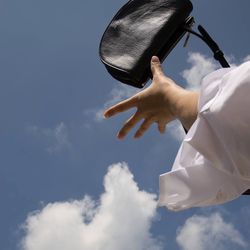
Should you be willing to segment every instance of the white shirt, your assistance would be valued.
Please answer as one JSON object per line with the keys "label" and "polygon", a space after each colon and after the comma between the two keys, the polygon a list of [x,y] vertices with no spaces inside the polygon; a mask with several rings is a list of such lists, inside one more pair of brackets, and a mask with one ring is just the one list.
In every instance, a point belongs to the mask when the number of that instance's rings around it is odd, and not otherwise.
{"label": "white shirt", "polygon": [[198,207],[219,204],[235,199],[248,189],[250,189],[250,62],[247,62],[237,67],[218,70],[210,74],[203,79],[198,107],[198,116],[196,120],[186,136],[180,148],[171,171],[164,174],[160,175],[160,190],[159,205],[168,207],[166,208],[176,211],[193,207]]}

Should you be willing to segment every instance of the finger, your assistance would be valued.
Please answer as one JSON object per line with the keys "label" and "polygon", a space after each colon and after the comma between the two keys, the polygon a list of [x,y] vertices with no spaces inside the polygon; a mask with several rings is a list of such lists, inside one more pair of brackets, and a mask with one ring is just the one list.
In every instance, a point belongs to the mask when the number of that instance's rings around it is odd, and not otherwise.
{"label": "finger", "polygon": [[161,134],[164,134],[166,130],[166,123],[164,122],[159,122],[158,125],[158,129]]}
{"label": "finger", "polygon": [[140,127],[135,134],[135,136],[133,137],[137,138],[141,137],[150,127],[155,121],[155,119],[156,118],[153,117],[145,119],[143,123],[142,123]]}
{"label": "finger", "polygon": [[159,58],[157,56],[153,56],[151,60],[151,72],[152,70],[153,77],[160,75],[164,75],[164,72],[163,72]]}
{"label": "finger", "polygon": [[107,118],[108,118],[117,114],[125,111],[136,106],[137,102],[137,98],[134,96],[119,103],[111,107],[104,112],[104,117]]}
{"label": "finger", "polygon": [[137,111],[130,119],[128,119],[122,128],[118,133],[117,136],[119,139],[123,139],[134,126],[143,118]]}

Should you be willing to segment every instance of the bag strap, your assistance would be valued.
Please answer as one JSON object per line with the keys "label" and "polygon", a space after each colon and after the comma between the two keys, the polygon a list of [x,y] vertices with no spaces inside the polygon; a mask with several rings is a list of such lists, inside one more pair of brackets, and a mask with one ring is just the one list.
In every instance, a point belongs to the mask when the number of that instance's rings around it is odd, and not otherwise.
{"label": "bag strap", "polygon": [[190,33],[198,37],[205,42],[212,51],[214,54],[214,58],[220,63],[223,68],[227,68],[230,67],[230,66],[226,59],[225,59],[223,51],[219,48],[218,44],[214,41],[205,29],[205,28],[200,25],[198,25],[198,29],[200,33],[200,34],[191,29],[190,26],[184,26],[183,29],[189,33],[186,41],[185,42],[184,46],[186,46],[187,42],[188,38],[189,40],[189,35]]}

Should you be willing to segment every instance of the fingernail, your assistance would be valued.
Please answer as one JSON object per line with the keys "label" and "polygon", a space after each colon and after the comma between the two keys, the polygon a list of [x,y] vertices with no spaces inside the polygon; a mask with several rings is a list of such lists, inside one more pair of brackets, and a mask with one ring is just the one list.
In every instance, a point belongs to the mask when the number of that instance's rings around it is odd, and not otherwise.
{"label": "fingernail", "polygon": [[108,118],[109,116],[109,114],[105,112],[104,111],[103,116],[104,118]]}
{"label": "fingernail", "polygon": [[151,60],[153,63],[159,63],[159,60],[157,56],[153,56]]}
{"label": "fingernail", "polygon": [[119,134],[118,132],[117,137],[119,140],[123,139],[124,136],[120,133]]}

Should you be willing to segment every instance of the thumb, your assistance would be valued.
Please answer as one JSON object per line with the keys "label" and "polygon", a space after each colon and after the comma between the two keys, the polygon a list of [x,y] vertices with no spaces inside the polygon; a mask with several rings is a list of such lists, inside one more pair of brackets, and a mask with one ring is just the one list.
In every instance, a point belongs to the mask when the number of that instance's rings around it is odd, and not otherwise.
{"label": "thumb", "polygon": [[161,65],[159,58],[157,56],[153,56],[151,60],[151,69],[153,77],[157,75],[164,75]]}

